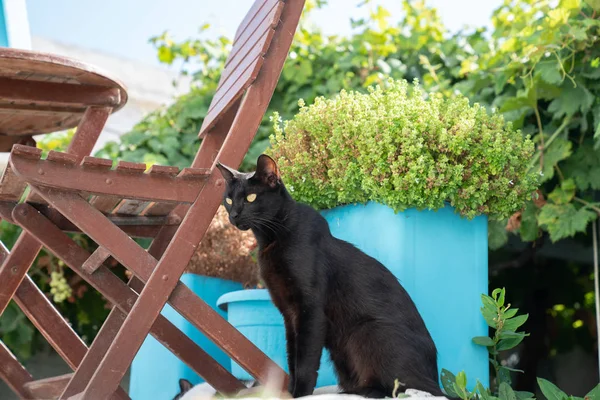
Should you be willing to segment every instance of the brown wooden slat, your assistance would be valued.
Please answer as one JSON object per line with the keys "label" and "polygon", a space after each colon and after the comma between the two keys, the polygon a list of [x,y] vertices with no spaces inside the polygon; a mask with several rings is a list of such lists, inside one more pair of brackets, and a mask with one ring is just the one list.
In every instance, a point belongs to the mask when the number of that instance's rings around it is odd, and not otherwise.
{"label": "brown wooden slat", "polygon": [[31,279],[30,277],[26,275],[17,290],[13,299],[29,319],[57,352],[66,362],[72,369],[76,369],[87,351],[87,347],[61,315]]}
{"label": "brown wooden slat", "polygon": [[256,0],[238,27],[235,34],[234,38],[234,42],[237,42],[240,36],[245,32],[252,21],[256,19],[255,17],[260,11],[264,12],[265,9],[270,9],[275,3],[281,0]]}
{"label": "brown wooden slat", "polygon": [[67,106],[72,105],[78,108],[82,106],[108,106],[113,107],[118,106],[121,102],[121,91],[117,88],[109,88],[100,86],[64,84],[49,82],[39,82],[29,81],[0,77],[0,102],[9,102],[12,104],[17,104],[38,103],[44,105],[59,106]]}
{"label": "brown wooden slat", "polygon": [[38,253],[41,249],[41,245],[32,236],[22,233],[17,240],[10,253],[6,258],[0,267],[0,282],[2,282],[2,290],[0,290],[0,315],[4,312],[9,302],[17,290],[22,281],[26,276],[28,270],[34,261]]}
{"label": "brown wooden slat", "polygon": [[25,385],[33,380],[32,376],[25,369],[14,356],[2,341],[0,341],[0,377],[20,398],[27,399],[33,399],[34,397],[29,393],[25,387]]}
{"label": "brown wooden slat", "polygon": [[137,215],[141,213],[148,206],[150,202],[138,200],[134,200],[124,199],[117,205],[113,211],[114,214],[129,215]]}
{"label": "brown wooden slat", "polygon": [[19,144],[15,144],[11,150],[11,154],[23,157],[23,158],[32,159],[36,160],[41,158],[42,154],[42,150],[35,147]]}
{"label": "brown wooden slat", "polygon": [[266,54],[275,31],[272,29],[268,29],[267,31],[263,32],[257,43],[254,44],[249,48],[247,53],[241,53],[240,58],[230,65],[224,72],[219,83],[217,90],[209,108],[209,114],[219,102],[221,98],[225,96],[229,90],[236,90],[235,88],[243,83],[238,80],[241,74],[258,62],[259,57]]}
{"label": "brown wooden slat", "polygon": [[179,178],[188,178],[201,179],[206,177],[210,174],[210,170],[209,169],[199,168],[191,168],[187,167],[183,169],[182,169],[180,173],[178,175]]}
{"label": "brown wooden slat", "polygon": [[[18,208],[17,218],[20,225],[40,240],[49,251],[62,260],[79,275],[88,282],[114,304],[124,313],[130,312],[137,299],[137,294],[115,275],[106,266],[100,266],[93,275],[88,275],[81,267],[91,255],[30,206],[22,203]],[[228,372],[201,349],[164,317],[160,315],[154,323],[150,333],[193,369],[207,380],[213,383],[218,390],[230,393],[240,388],[240,383]]]}
{"label": "brown wooden slat", "polygon": [[[0,134],[14,136],[25,136],[50,133],[71,128],[77,125],[82,118],[83,112],[77,111],[67,114],[61,112],[35,111],[9,110],[5,109],[6,103],[0,106]],[[3,144],[0,150],[4,152],[10,151],[10,146]]]}
{"label": "brown wooden slat", "polygon": [[148,216],[165,216],[169,214],[177,205],[173,203],[164,203],[154,202],[144,211],[143,215]]}
{"label": "brown wooden slat", "polygon": [[[176,219],[168,218],[164,216],[150,217],[124,217],[112,215],[108,215],[109,220],[118,226],[131,237],[146,238],[151,238],[155,237],[163,225],[177,225],[180,223]],[[43,215],[51,221],[61,230],[67,232],[79,233],[81,230],[67,219],[55,210],[50,208],[46,205],[35,204],[35,208],[39,210]]]}
{"label": "brown wooden slat", "polygon": [[72,377],[73,373],[32,381],[25,384],[24,388],[30,393],[33,398],[40,399],[53,399],[59,397],[69,381]]}
{"label": "brown wooden slat", "polygon": [[78,125],[74,136],[68,147],[67,152],[76,155],[80,162],[85,156],[89,156],[100,135],[108,117],[115,109],[108,107],[88,107],[85,112],[80,123]]}
{"label": "brown wooden slat", "polygon": [[178,174],[179,170],[179,168],[174,166],[166,166],[158,165],[154,164],[156,165],[152,165],[148,172],[148,173],[153,174],[161,174],[174,176]]}
{"label": "brown wooden slat", "polygon": [[237,82],[241,82],[243,83],[238,90],[228,90],[226,95],[222,97],[212,111],[208,113],[203,122],[200,132],[201,138],[205,132],[214,126],[220,117],[227,111],[229,107],[235,103],[235,101],[241,97],[243,93],[252,83],[257,77],[264,60],[261,56],[253,68],[248,68],[236,81],[236,88],[238,87]]}
{"label": "brown wooden slat", "polygon": [[92,196],[90,202],[95,208],[104,213],[107,214],[111,213],[114,208],[122,201],[122,198],[117,196]]}
{"label": "brown wooden slat", "polygon": [[50,151],[46,159],[49,161],[61,163],[68,165],[74,165],[78,162],[78,157],[76,155],[63,152],[51,151]]}
{"label": "brown wooden slat", "polygon": [[108,171],[78,167],[71,167],[41,160],[32,160],[12,154],[10,161],[15,173],[33,185],[42,185],[46,186],[64,188],[97,195],[108,195],[135,200],[190,203],[195,200],[202,186],[201,182],[206,180],[206,176],[199,175],[194,179],[184,179],[158,174],[151,174],[141,173],[137,167],[128,170],[136,171],[136,173],[123,172],[122,170],[114,170]]}
{"label": "brown wooden slat", "polygon": [[83,263],[82,268],[86,273],[91,274],[95,272],[110,256],[110,254],[107,250],[100,246],[99,246],[85,262]]}
{"label": "brown wooden slat", "polygon": [[38,80],[45,81],[51,78],[56,78],[63,82],[97,85],[112,87],[124,87],[118,80],[95,67],[73,59],[53,54],[43,53],[19,49],[3,48],[0,52],[0,76],[7,76],[16,77],[26,80]]}
{"label": "brown wooden slat", "polygon": [[143,173],[146,169],[146,164],[142,163],[137,163],[125,161],[119,161],[116,169],[117,171],[135,173]]}
{"label": "brown wooden slat", "polygon": [[0,201],[9,201],[18,202],[21,198],[27,186],[26,183],[16,176],[9,162],[5,168],[0,179]]}
{"label": "brown wooden slat", "polygon": [[99,168],[109,170],[112,168],[113,162],[112,160],[88,156],[87,156],[85,157],[84,157],[81,163],[82,166],[90,168]]}
{"label": "brown wooden slat", "polygon": [[279,1],[262,8],[257,16],[253,19],[244,32],[235,42],[234,46],[226,62],[226,67],[230,65],[239,55],[242,49],[247,48],[258,41],[269,28],[275,28],[279,21],[283,9],[284,3]]}

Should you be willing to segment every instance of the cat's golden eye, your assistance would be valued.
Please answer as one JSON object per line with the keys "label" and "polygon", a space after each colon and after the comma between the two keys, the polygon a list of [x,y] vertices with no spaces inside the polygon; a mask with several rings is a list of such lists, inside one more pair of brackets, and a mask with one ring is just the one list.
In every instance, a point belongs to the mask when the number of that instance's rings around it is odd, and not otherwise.
{"label": "cat's golden eye", "polygon": [[246,198],[248,202],[254,202],[257,196],[254,192],[253,194],[249,194]]}
{"label": "cat's golden eye", "polygon": [[232,205],[232,203],[233,203],[231,198],[226,198],[225,200],[228,205]]}

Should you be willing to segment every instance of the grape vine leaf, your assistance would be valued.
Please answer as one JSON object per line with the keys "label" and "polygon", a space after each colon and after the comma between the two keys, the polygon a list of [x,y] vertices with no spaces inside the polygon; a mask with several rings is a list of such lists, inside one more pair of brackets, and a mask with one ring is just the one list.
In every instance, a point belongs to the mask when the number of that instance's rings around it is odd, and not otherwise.
{"label": "grape vine leaf", "polygon": [[506,221],[489,220],[488,225],[488,245],[491,250],[495,250],[500,248],[505,245],[508,239],[508,233],[506,230]]}
{"label": "grape vine leaf", "polygon": [[523,241],[533,241],[537,239],[539,230],[537,220],[537,215],[538,209],[532,201],[527,203],[525,208],[521,215],[521,222],[520,231],[521,237]]}
{"label": "grape vine leaf", "polygon": [[576,152],[565,163],[563,170],[565,176],[573,178],[576,184],[578,189],[583,190],[591,189],[600,190],[600,149],[594,149],[590,141],[581,145]]}
{"label": "grape vine leaf", "polygon": [[546,61],[538,63],[535,69],[536,73],[541,79],[550,84],[556,85],[560,85],[563,80],[563,76],[561,72],[558,63],[553,60],[551,61]]}
{"label": "grape vine leaf", "polygon": [[576,185],[573,179],[567,179],[561,183],[560,187],[556,187],[548,196],[549,199],[556,204],[566,204],[570,202],[575,195],[576,189]]}
{"label": "grape vine leaf", "polygon": [[543,170],[542,168],[543,175],[541,176],[540,183],[550,180],[554,175],[554,166],[559,162],[571,156],[572,152],[572,143],[565,139],[561,138],[557,138],[545,151],[543,157]]}
{"label": "grape vine leaf", "polygon": [[550,235],[550,239],[554,242],[567,237],[572,237],[578,232],[585,231],[587,224],[596,218],[596,214],[584,208],[576,209],[572,203],[561,205],[548,203],[542,209],[538,217],[538,223],[546,228]]}
{"label": "grape vine leaf", "polygon": [[557,119],[567,116],[572,116],[580,110],[583,114],[589,111],[595,99],[594,95],[584,86],[579,81],[575,88],[572,82],[568,81],[568,82],[563,83],[563,90],[561,96],[552,101],[548,107],[548,111],[554,114],[554,118]]}

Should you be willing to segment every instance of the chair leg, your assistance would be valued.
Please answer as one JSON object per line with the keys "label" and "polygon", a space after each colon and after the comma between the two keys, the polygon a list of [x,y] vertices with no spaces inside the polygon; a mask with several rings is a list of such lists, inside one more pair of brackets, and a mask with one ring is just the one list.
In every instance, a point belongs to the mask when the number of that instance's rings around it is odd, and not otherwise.
{"label": "chair leg", "polygon": [[[79,367],[66,386],[59,399],[66,399],[79,393],[82,392],[93,373],[97,364],[101,361],[103,355],[108,349],[113,340],[126,317],[127,316],[115,307],[114,307],[102,326],[90,348]],[[126,397],[114,396],[117,398],[129,398],[127,395]]]}
{"label": "chair leg", "polygon": [[67,363],[74,371],[78,366],[86,353],[87,347],[84,343],[58,311],[35,284],[30,277],[26,275],[15,294],[14,300],[29,319],[57,352]]}
{"label": "chair leg", "polygon": [[2,282],[2,286],[0,289],[0,316],[4,312],[10,300],[12,299],[20,284],[26,275],[42,247],[33,237],[26,232],[22,232],[10,253],[5,257],[4,261],[0,267],[0,282]]}
{"label": "chair leg", "polygon": [[24,399],[32,399],[32,397],[25,387],[26,383],[33,381],[32,376],[27,371],[19,362],[5,345],[4,343],[0,341],[0,376],[15,393]]}
{"label": "chair leg", "polygon": [[[221,194],[217,186],[218,172],[214,171],[201,194],[203,201],[194,203],[189,210],[174,239],[152,273],[140,295],[138,300],[127,317],[122,327],[93,377],[83,393],[83,398],[102,397],[115,389],[115,384],[121,379],[141,345],[154,320],[159,316],[161,310],[179,281],[180,277],[212,219],[218,206]],[[178,236],[186,240],[177,240]],[[243,353],[240,358],[245,358]]]}
{"label": "chair leg", "polygon": [[[270,378],[270,372],[281,375],[286,386],[287,376],[283,370],[185,285],[179,282],[180,277],[215,212],[220,200],[220,190],[215,181],[219,180],[214,174],[206,185],[214,191],[210,196],[203,192],[202,201],[198,201],[194,213],[191,208],[177,232],[183,239],[174,238],[161,260],[163,267],[158,279],[156,269],[157,261],[118,227],[76,193],[35,186],[34,190],[41,194],[44,199],[87,234],[97,243],[109,251],[113,257],[132,271],[143,281],[148,281],[153,271],[159,286],[165,282],[176,287],[168,302],[183,316],[220,347],[223,351],[263,384]],[[168,293],[154,298],[157,315],[162,308],[161,301],[170,298]],[[126,371],[127,365],[120,369],[109,367],[116,378],[115,382],[119,381],[118,375]],[[138,345],[131,354],[130,363],[143,341],[144,335]],[[143,330],[150,323],[147,321],[136,329]],[[208,209],[207,204],[215,204],[215,210]],[[125,354],[125,347],[121,346],[121,350],[116,354]],[[187,227],[185,231],[180,230],[184,223]],[[201,217],[206,222],[200,225]],[[148,298],[155,295],[147,293]]]}
{"label": "chair leg", "polygon": [[[112,310],[108,320],[113,329],[103,326],[74,377],[77,386],[87,382],[93,373],[93,369],[89,370],[87,365],[97,365],[106,351],[106,347],[113,341],[114,329],[118,329],[114,321],[117,317],[112,316],[115,312],[123,315],[130,311],[138,296],[105,266],[101,266],[91,275],[86,273],[82,266],[91,254],[79,246],[69,237],[44,216],[28,204],[22,204],[17,207],[15,214],[16,222],[43,244],[47,249],[64,262],[116,306],[118,310]],[[164,317],[160,315],[152,326],[151,334],[158,340],[220,392],[228,394],[236,392],[246,387],[240,382]],[[134,278],[129,282],[133,289],[141,291],[143,285],[138,279]],[[79,392],[74,389],[70,394]]]}

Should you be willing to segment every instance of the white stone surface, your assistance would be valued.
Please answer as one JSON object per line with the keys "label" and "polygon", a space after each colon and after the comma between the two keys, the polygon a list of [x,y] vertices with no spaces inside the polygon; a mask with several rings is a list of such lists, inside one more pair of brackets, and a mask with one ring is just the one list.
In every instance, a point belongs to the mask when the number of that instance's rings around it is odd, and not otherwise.
{"label": "white stone surface", "polygon": [[[304,398],[314,400],[361,400],[365,398],[357,395],[340,394],[338,393],[339,389],[337,386],[328,386],[316,389],[313,395],[304,397]],[[210,385],[204,383],[195,386],[180,399],[183,400],[205,400],[212,399],[216,392]],[[442,396],[434,396],[428,393],[408,388],[404,394],[411,400],[447,400],[447,398]],[[247,400],[257,400],[276,399],[276,397],[242,397]]]}

